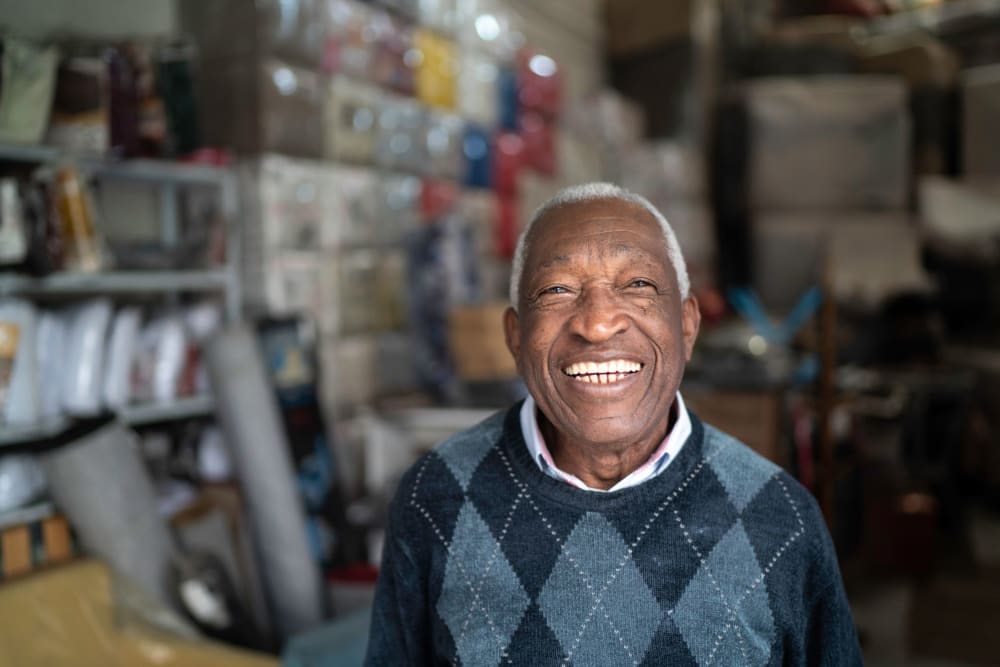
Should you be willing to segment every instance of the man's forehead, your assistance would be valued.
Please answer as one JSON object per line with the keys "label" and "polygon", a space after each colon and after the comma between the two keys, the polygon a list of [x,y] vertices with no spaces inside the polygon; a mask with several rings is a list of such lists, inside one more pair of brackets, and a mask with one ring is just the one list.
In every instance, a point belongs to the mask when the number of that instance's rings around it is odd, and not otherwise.
{"label": "man's forehead", "polygon": [[658,222],[643,206],[626,201],[610,199],[565,204],[548,212],[536,221],[529,238],[529,251],[542,245],[546,246],[546,261],[564,256],[560,249],[564,247],[586,245],[588,241],[598,244],[616,254],[634,252],[639,248],[635,242],[636,235],[649,237],[658,244],[663,240],[665,244],[656,250],[666,247]]}

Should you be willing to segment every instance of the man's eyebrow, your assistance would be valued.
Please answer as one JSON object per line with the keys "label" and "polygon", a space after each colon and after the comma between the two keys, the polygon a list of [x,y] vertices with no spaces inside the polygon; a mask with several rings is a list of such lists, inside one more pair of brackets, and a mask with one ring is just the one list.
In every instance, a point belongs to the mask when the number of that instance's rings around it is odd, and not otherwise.
{"label": "man's eyebrow", "polygon": [[538,270],[544,270],[552,267],[558,264],[564,264],[570,262],[570,257],[567,255],[555,255],[545,261],[539,265]]}

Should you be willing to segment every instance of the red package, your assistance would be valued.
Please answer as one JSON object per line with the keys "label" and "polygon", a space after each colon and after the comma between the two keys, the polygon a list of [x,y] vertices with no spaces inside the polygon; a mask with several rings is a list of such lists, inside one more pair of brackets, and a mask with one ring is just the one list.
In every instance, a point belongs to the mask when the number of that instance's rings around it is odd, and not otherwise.
{"label": "red package", "polygon": [[536,112],[526,111],[521,114],[520,121],[520,135],[523,142],[523,164],[544,175],[551,176],[556,175],[557,167],[555,133],[554,121]]}
{"label": "red package", "polygon": [[516,194],[518,174],[524,163],[525,155],[525,144],[520,135],[514,132],[501,132],[496,135],[494,157],[494,184],[497,191],[503,194]]}
{"label": "red package", "polygon": [[434,220],[439,218],[453,210],[457,204],[461,193],[459,187],[454,182],[448,181],[425,179],[423,184],[420,203],[421,215],[425,221]]}
{"label": "red package", "polygon": [[558,116],[562,108],[562,73],[557,63],[549,56],[539,51],[529,48],[521,49],[518,58],[518,96],[522,108],[536,111],[551,117]]}

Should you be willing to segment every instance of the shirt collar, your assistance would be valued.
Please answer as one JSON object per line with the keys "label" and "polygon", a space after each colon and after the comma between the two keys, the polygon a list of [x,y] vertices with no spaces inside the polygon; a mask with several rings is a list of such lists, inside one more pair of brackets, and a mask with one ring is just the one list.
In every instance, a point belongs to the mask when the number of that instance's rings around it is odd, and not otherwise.
{"label": "shirt collar", "polygon": [[[677,392],[675,402],[677,413],[674,425],[668,435],[645,462],[613,486],[607,492],[617,491],[638,485],[661,474],[677,456],[691,432],[692,428],[690,418],[680,393]],[[546,445],[538,425],[536,413],[536,404],[530,394],[525,400],[520,412],[520,424],[524,440],[533,460],[544,473],[581,489],[593,491],[606,491],[589,487],[577,477],[561,470],[556,466]]]}

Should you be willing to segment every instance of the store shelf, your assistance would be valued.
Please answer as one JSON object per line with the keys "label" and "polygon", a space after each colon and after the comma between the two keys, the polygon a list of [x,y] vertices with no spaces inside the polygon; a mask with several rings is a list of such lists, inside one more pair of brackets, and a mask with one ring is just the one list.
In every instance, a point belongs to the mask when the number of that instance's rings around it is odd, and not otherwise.
{"label": "store shelf", "polygon": [[210,166],[148,159],[118,160],[89,155],[77,155],[50,146],[7,144],[0,143],[0,162],[36,163],[40,164],[56,162],[62,160],[71,160],[79,164],[87,171],[109,179],[184,185],[219,185],[231,177],[230,172],[223,168]]}
{"label": "store shelf", "polygon": [[167,403],[156,403],[126,407],[120,414],[120,418],[126,423],[133,426],[139,426],[147,424],[207,416],[213,414],[215,407],[214,399],[210,396],[199,396],[180,399]]}
{"label": "store shelf", "polygon": [[[120,411],[118,417],[122,422],[131,426],[139,426],[209,416],[215,412],[215,402],[211,396],[194,396],[167,402],[130,405]],[[80,421],[69,417],[60,417],[36,424],[28,425],[7,425],[0,427],[0,448],[54,440],[72,429]]]}
{"label": "store shelf", "polygon": [[17,274],[0,274],[0,296],[84,295],[93,294],[166,293],[182,291],[219,291],[227,288],[229,277],[225,271],[124,271],[120,272],[80,273],[58,273],[42,278],[38,278]]}

